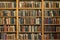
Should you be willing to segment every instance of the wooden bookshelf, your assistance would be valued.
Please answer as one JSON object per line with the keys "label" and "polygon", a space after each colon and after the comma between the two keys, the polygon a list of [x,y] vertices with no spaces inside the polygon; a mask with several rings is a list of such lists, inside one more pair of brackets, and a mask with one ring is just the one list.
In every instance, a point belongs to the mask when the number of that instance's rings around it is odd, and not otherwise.
{"label": "wooden bookshelf", "polygon": [[60,0],[0,0],[0,40],[60,40]]}

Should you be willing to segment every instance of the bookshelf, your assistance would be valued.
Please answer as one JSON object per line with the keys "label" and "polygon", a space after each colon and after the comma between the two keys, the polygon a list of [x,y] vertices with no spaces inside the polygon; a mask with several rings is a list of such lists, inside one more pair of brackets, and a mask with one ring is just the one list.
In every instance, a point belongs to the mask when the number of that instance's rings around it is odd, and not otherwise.
{"label": "bookshelf", "polygon": [[47,40],[60,40],[60,35],[59,37],[60,33],[60,29],[59,31],[60,27],[60,11],[59,13],[60,9],[60,1],[58,0],[44,0],[44,6],[45,4],[44,11],[44,39]]}
{"label": "bookshelf", "polygon": [[60,0],[0,0],[0,40],[60,40]]}

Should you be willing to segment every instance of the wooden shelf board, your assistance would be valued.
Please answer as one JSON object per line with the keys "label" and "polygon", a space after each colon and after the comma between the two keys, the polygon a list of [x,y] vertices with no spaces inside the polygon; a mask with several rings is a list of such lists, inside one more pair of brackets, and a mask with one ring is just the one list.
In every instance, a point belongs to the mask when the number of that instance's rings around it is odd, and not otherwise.
{"label": "wooden shelf board", "polygon": [[31,26],[35,25],[40,26],[42,24],[19,24],[22,25],[33,25]]}
{"label": "wooden shelf board", "polygon": [[39,32],[18,32],[21,33],[41,33],[41,31]]}
{"label": "wooden shelf board", "polygon": [[46,33],[60,33],[60,32],[49,31],[47,32],[43,32]]}
{"label": "wooden shelf board", "polygon": [[54,10],[59,10],[60,8],[46,8],[44,9],[51,10],[49,9]]}
{"label": "wooden shelf board", "polygon": [[16,10],[16,8],[0,8],[0,10]]}
{"label": "wooden shelf board", "polygon": [[46,25],[53,25],[51,26],[56,25],[60,25],[60,24],[43,24]]}
{"label": "wooden shelf board", "polygon": [[60,16],[45,16],[43,17],[50,18],[60,18]]}
{"label": "wooden shelf board", "polygon": [[16,18],[16,16],[0,16],[0,18],[7,18],[5,17],[10,18]]}
{"label": "wooden shelf board", "polygon": [[43,16],[41,16],[19,16],[19,18],[39,18]]}
{"label": "wooden shelf board", "polygon": [[28,10],[26,9],[30,10],[37,9],[42,9],[40,8],[18,8],[21,9]]}
{"label": "wooden shelf board", "polygon": [[10,32],[8,31],[4,32],[5,31],[1,32],[0,33],[17,33],[15,32]]}

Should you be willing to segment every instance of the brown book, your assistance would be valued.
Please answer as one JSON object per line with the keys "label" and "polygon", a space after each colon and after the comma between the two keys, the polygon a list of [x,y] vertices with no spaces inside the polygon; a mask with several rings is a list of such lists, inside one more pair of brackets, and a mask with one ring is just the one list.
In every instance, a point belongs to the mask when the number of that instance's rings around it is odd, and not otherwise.
{"label": "brown book", "polygon": [[19,34],[19,39],[22,40],[23,40],[23,34]]}
{"label": "brown book", "polygon": [[26,34],[26,40],[28,40],[28,34]]}
{"label": "brown book", "polygon": [[46,40],[49,40],[49,34],[46,34]]}
{"label": "brown book", "polygon": [[8,31],[11,32],[15,32],[14,28],[15,29],[14,27],[16,26],[9,26]]}
{"label": "brown book", "polygon": [[34,18],[31,18],[31,24],[34,24]]}
{"label": "brown book", "polygon": [[56,20],[56,24],[59,24],[59,21],[57,17]]}
{"label": "brown book", "polygon": [[26,19],[24,17],[24,24],[26,24]]}
{"label": "brown book", "polygon": [[6,18],[6,24],[9,24],[9,18]]}
{"label": "brown book", "polygon": [[52,2],[52,8],[56,8],[56,2]]}
{"label": "brown book", "polygon": [[8,30],[8,26],[4,25],[4,32],[7,32]]}
{"label": "brown book", "polygon": [[60,27],[58,25],[56,28],[56,32],[60,32]]}
{"label": "brown book", "polygon": [[40,26],[38,26],[38,31],[39,33],[42,29],[42,27]]}

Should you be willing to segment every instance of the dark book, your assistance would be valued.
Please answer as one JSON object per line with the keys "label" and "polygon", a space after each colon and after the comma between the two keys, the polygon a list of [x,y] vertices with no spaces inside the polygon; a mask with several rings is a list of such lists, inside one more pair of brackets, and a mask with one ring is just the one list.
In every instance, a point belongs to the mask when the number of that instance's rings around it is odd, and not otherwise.
{"label": "dark book", "polygon": [[23,16],[23,12],[25,11],[21,10],[19,11],[18,12],[18,16]]}
{"label": "dark book", "polygon": [[35,40],[39,39],[37,38],[37,34],[34,34],[34,40]]}
{"label": "dark book", "polygon": [[46,8],[49,8],[49,2],[46,2],[45,4]]}
{"label": "dark book", "polygon": [[42,18],[39,18],[39,24],[42,24]]}
{"label": "dark book", "polygon": [[38,35],[38,39],[41,40],[42,40],[42,37],[40,32]]}
{"label": "dark book", "polygon": [[3,12],[3,16],[8,16],[7,13],[8,15],[7,10],[4,10]]}
{"label": "dark book", "polygon": [[25,26],[20,26],[20,30],[21,32],[25,32]]}
{"label": "dark book", "polygon": [[59,8],[59,2],[56,2],[56,8]]}
{"label": "dark book", "polygon": [[39,26],[34,26],[34,32],[37,32],[37,27]]}
{"label": "dark book", "polygon": [[10,22],[11,24],[15,24],[15,18],[11,18]]}
{"label": "dark book", "polygon": [[1,38],[1,32],[0,34],[0,40]]}
{"label": "dark book", "polygon": [[60,17],[60,10],[58,10],[58,13]]}
{"label": "dark book", "polygon": [[11,10],[11,12],[10,10],[11,14],[10,12],[11,16],[15,16],[14,13],[15,15],[14,11]]}
{"label": "dark book", "polygon": [[[49,16],[52,16],[50,14],[50,10],[46,12],[48,13],[45,15]],[[47,15],[47,14],[48,14],[49,15]]]}
{"label": "dark book", "polygon": [[29,27],[27,26],[25,26],[25,32],[28,32],[29,31]]}
{"label": "dark book", "polygon": [[51,24],[52,22],[51,18],[48,18],[48,24]]}
{"label": "dark book", "polygon": [[24,19],[22,18],[20,18],[19,21],[20,24],[24,24]]}
{"label": "dark book", "polygon": [[31,34],[28,34],[28,40],[31,40],[31,36],[32,38]]}
{"label": "dark book", "polygon": [[53,12],[53,16],[56,16],[56,10],[52,10]]}

